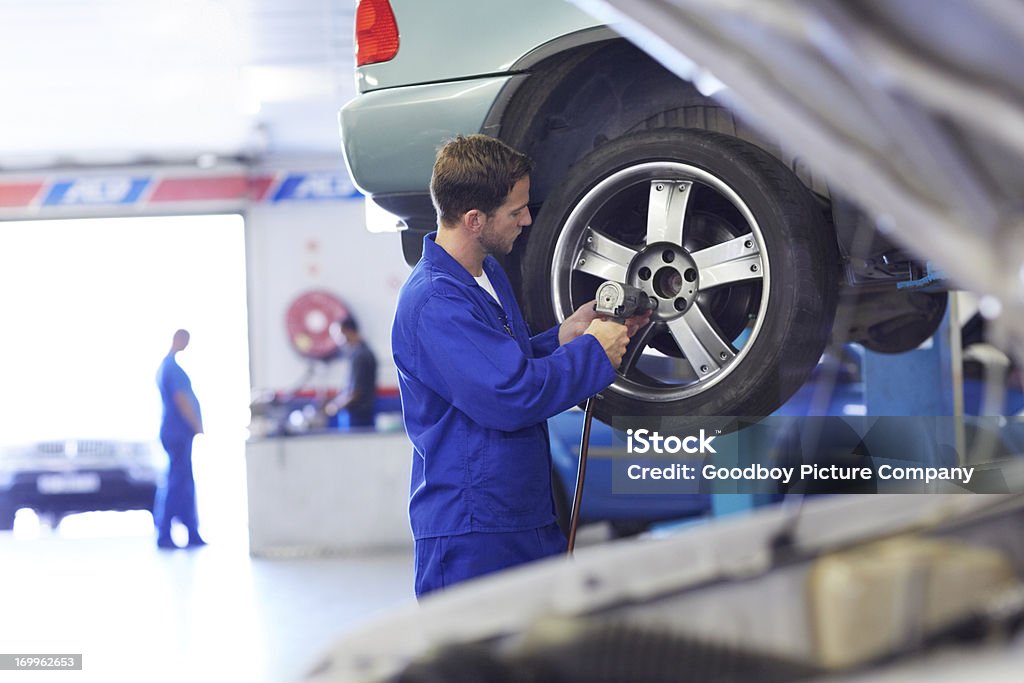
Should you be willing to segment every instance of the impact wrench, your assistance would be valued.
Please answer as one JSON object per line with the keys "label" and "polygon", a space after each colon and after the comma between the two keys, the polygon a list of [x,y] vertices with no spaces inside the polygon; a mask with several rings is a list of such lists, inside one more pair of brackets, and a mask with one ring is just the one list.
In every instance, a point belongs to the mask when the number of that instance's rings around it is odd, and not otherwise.
{"label": "impact wrench", "polygon": [[[597,314],[623,324],[627,319],[657,308],[657,300],[650,297],[641,289],[614,281],[606,281],[597,290],[594,308]],[[584,423],[581,437],[578,472],[571,512],[567,555],[573,556],[576,534],[579,520],[589,445],[590,431],[595,403],[600,394],[587,398],[585,409]]]}

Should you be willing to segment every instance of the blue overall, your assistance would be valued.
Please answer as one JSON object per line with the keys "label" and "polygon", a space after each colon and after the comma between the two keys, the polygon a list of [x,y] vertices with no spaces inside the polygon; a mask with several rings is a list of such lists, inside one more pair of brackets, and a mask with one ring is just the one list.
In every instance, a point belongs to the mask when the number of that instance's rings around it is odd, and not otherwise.
{"label": "blue overall", "polygon": [[423,256],[400,292],[392,334],[393,354],[398,371],[405,425],[413,447],[409,514],[416,545],[416,595],[565,550],[565,539],[557,529],[552,492],[551,465],[546,419],[576,405],[611,384],[616,373],[597,339],[587,334],[559,347],[557,327],[531,338],[505,273],[493,256],[485,258],[484,269],[501,301],[500,306],[456,260],[434,242],[435,232],[425,237]]}
{"label": "blue overall", "polygon": [[191,425],[185,420],[173,399],[174,394],[180,391],[184,393],[192,403],[197,415],[200,414],[199,404],[187,375],[177,363],[173,354],[169,354],[162,362],[157,374],[157,381],[163,404],[163,415],[160,432],[160,439],[170,461],[165,482],[158,489],[154,505],[154,518],[158,535],[158,544],[171,545],[171,522],[175,517],[187,528],[190,544],[200,541],[192,463],[192,445],[195,434]]}

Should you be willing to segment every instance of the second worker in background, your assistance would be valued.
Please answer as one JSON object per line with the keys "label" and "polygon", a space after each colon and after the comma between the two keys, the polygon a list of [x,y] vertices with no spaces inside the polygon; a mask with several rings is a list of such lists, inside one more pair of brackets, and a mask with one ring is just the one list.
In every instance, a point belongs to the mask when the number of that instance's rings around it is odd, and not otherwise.
{"label": "second worker in background", "polygon": [[329,332],[338,345],[340,354],[348,361],[349,367],[347,387],[324,405],[324,410],[329,417],[336,417],[338,428],[371,428],[375,426],[375,411],[377,387],[377,361],[373,352],[362,336],[354,318],[347,317],[330,325]]}
{"label": "second worker in background", "polygon": [[473,135],[450,140],[437,155],[430,186],[440,228],[425,237],[422,257],[400,292],[392,334],[406,429],[414,447],[409,511],[415,542],[415,586],[417,597],[471,578],[565,551],[566,541],[555,520],[547,419],[576,405],[610,385],[632,334],[647,318],[632,319],[625,325],[597,318],[591,302],[584,305],[558,326],[535,336],[528,330],[508,279],[495,257],[509,254],[521,230],[532,223],[528,206],[531,160],[493,137]]}

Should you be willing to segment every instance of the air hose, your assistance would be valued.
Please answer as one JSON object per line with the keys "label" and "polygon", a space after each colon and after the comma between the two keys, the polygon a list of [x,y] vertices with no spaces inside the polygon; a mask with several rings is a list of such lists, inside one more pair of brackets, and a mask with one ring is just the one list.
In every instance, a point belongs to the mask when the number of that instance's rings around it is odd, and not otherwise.
{"label": "air hose", "polygon": [[[614,281],[606,281],[597,289],[594,308],[598,315],[604,316],[623,324],[629,318],[657,308],[657,300],[651,298],[643,291],[635,287]],[[595,404],[601,395],[597,394],[588,398],[585,407],[584,423],[581,438],[578,470],[573,502],[571,510],[567,555],[571,557],[574,551],[575,541],[580,515],[590,437],[590,432]]]}
{"label": "air hose", "polygon": [[585,414],[580,446],[578,471],[573,502],[571,510],[567,554],[571,557],[574,551],[575,541],[579,521],[590,437],[590,432],[595,404],[597,396],[588,397],[585,407]]}

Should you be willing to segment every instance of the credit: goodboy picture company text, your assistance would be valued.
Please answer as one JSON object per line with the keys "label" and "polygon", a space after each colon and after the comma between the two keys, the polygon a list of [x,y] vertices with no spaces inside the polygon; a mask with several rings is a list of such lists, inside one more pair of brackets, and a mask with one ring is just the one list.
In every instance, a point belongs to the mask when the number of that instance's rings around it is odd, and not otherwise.
{"label": "credit: goodboy picture company text", "polygon": [[[633,492],[714,491],[716,482],[740,485],[738,490],[748,490],[743,484],[751,485],[750,491],[770,491],[777,485],[786,491],[801,483],[819,482],[828,489],[860,482],[891,482],[896,484],[927,485],[937,482],[947,482],[963,486],[970,484],[976,468],[948,463],[914,460],[909,452],[900,453],[902,462],[884,458],[878,459],[859,456],[852,463],[850,456],[857,445],[857,439],[842,442],[841,462],[836,462],[836,439],[820,441],[813,447],[779,458],[780,451],[765,444],[774,442],[739,441],[735,432],[723,436],[722,431],[701,428],[688,434],[663,434],[648,428],[632,428],[624,430],[627,459],[618,462],[617,480],[629,483],[628,490]],[[688,486],[673,487],[672,482],[699,482]],[[678,456],[667,463],[656,456]],[[775,461],[755,461],[766,455]],[[790,445],[800,441],[790,439]],[[831,450],[822,444],[831,444]]]}
{"label": "credit: goodboy picture company text", "polygon": [[795,478],[804,481],[869,481],[876,477],[881,480],[912,481],[927,484],[937,481],[950,481],[969,484],[975,471],[975,467],[927,467],[915,465],[900,466],[884,464],[875,469],[867,467],[843,467],[835,465],[824,466],[813,464],[807,464],[796,467],[771,467],[759,464],[741,467],[706,464],[702,466],[675,463],[665,466],[627,465],[626,476],[632,480],[709,480],[748,482],[775,481],[784,484],[791,484]]}

